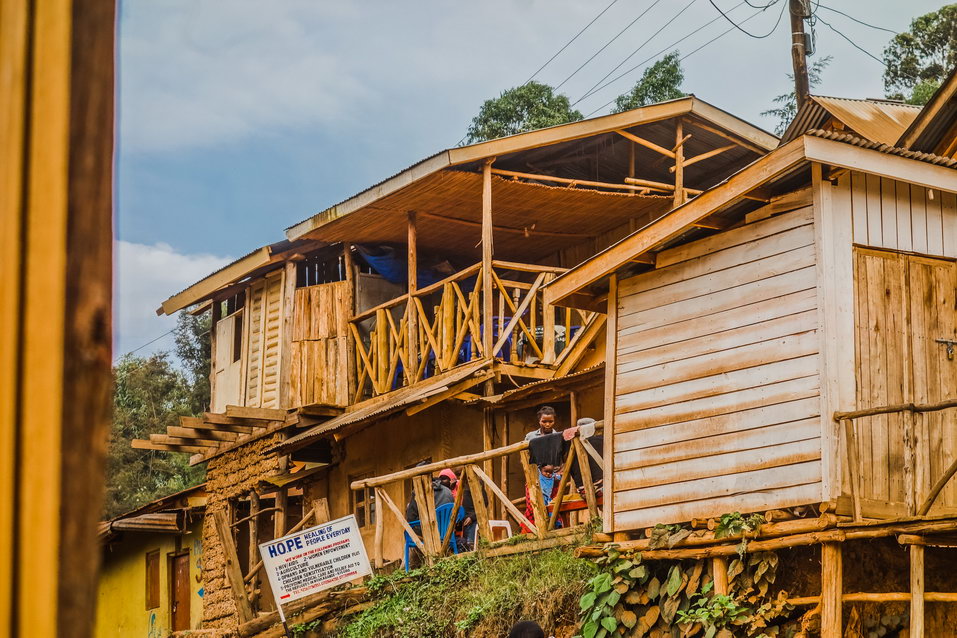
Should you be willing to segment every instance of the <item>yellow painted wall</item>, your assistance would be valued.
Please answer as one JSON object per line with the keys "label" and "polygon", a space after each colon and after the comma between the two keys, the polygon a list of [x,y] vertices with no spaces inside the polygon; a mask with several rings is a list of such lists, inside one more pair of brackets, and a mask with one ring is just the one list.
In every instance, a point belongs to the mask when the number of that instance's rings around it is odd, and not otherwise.
{"label": "yellow painted wall", "polygon": [[[191,629],[200,628],[202,619],[203,585],[201,581],[202,549],[201,537],[202,519],[197,516],[184,536],[158,533],[124,532],[120,540],[105,549],[98,590],[95,638],[164,638],[170,634],[169,592],[170,578],[167,556],[177,550],[177,539],[181,549],[190,551]],[[156,549],[160,550],[160,606],[154,609],[146,610],[146,554]]]}

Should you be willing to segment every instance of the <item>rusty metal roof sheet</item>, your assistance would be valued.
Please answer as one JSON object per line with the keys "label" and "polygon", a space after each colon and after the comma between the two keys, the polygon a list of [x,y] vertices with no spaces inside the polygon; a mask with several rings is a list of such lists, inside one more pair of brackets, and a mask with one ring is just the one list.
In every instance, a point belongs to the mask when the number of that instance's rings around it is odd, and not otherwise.
{"label": "rusty metal roof sheet", "polygon": [[799,111],[781,139],[781,146],[812,129],[822,129],[831,117],[836,118],[855,134],[872,141],[887,144],[895,144],[899,138],[920,113],[920,107],[891,101],[839,98],[822,96],[812,96]]}
{"label": "rusty metal roof sheet", "polygon": [[867,149],[933,164],[950,168],[957,168],[957,159],[907,149],[883,143],[879,143],[847,133],[814,129],[805,132],[808,135],[845,143]]}

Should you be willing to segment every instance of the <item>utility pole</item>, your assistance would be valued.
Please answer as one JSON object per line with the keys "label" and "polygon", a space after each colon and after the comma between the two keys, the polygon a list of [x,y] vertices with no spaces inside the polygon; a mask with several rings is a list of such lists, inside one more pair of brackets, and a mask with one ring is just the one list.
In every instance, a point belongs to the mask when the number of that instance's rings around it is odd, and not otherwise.
{"label": "utility pole", "polygon": [[791,51],[796,100],[799,110],[807,100],[810,91],[806,57],[806,36],[804,28],[804,21],[809,15],[809,8],[807,0],[789,0],[789,6],[792,42]]}

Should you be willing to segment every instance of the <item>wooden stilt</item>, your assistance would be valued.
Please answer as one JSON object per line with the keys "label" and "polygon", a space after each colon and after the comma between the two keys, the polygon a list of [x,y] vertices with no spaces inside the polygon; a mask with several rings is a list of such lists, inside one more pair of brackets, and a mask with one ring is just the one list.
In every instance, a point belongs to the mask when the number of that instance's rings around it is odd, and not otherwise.
{"label": "wooden stilt", "polygon": [[842,422],[845,436],[850,484],[854,514],[854,519],[859,522],[862,518],[861,509],[859,480],[861,473],[858,454],[858,447],[854,429],[854,425],[852,419],[843,419]]}
{"label": "wooden stilt", "polygon": [[482,309],[482,342],[485,356],[491,356],[493,341],[492,321],[494,288],[492,282],[493,235],[491,166],[494,159],[487,159],[483,166],[482,217],[482,285],[483,302]]}
{"label": "wooden stilt", "polygon": [[683,121],[679,118],[676,122],[676,148],[674,152],[675,165],[674,166],[675,181],[674,200],[674,207],[678,207],[684,203],[686,199],[686,193],[684,187],[684,151],[682,142],[684,138],[683,133]]}
{"label": "wooden stilt", "polygon": [[383,546],[384,530],[384,519],[381,507],[382,500],[380,496],[380,488],[374,488],[375,508],[375,527],[373,557],[373,563],[375,568],[381,568],[384,564]]}
{"label": "wooden stilt", "polygon": [[842,599],[843,577],[842,548],[841,543],[826,542],[821,545],[822,592],[821,597],[821,638],[842,638]]}
{"label": "wooden stilt", "polygon": [[714,584],[714,593],[717,595],[727,595],[729,591],[728,580],[728,565],[726,557],[715,557],[711,559],[710,567]]}
{"label": "wooden stilt", "polygon": [[916,544],[909,547],[910,557],[910,631],[909,638],[924,638],[925,602],[924,594],[925,586],[925,546]]}

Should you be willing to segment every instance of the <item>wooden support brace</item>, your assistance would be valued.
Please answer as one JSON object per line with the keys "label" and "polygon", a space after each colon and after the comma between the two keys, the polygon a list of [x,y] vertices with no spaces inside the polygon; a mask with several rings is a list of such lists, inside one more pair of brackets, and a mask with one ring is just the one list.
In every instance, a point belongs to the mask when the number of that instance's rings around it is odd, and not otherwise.
{"label": "wooden support brace", "polygon": [[244,585],[244,579],[240,567],[237,552],[230,529],[224,514],[220,509],[213,513],[214,521],[219,539],[224,551],[226,579],[232,591],[240,623],[244,623],[253,619],[253,612]]}
{"label": "wooden support brace", "polygon": [[396,505],[384,490],[376,488],[377,499],[388,507],[396,517],[403,529],[409,536],[418,549],[426,556],[426,551],[425,546],[422,540],[413,530],[406,519],[404,514]]}
{"label": "wooden support brace", "polygon": [[520,451],[520,460],[526,480],[529,496],[532,501],[532,509],[534,514],[535,522],[538,527],[538,537],[543,539],[548,521],[548,517],[538,477],[538,469],[530,464],[530,455],[527,448]]}
{"label": "wooden support brace", "polygon": [[585,451],[580,437],[575,437],[572,442],[572,446],[576,448],[576,454],[582,478],[584,493],[584,497],[588,508],[590,520],[598,518],[599,514],[596,491],[590,465],[590,459]]}
{"label": "wooden support brace", "polygon": [[468,486],[471,493],[476,516],[479,537],[487,542],[491,541],[491,532],[489,524],[489,516],[484,491],[481,483],[475,471],[475,466],[469,465],[465,468],[468,478]]}
{"label": "wooden support brace", "polygon": [[428,496],[432,491],[431,481],[428,477],[418,476],[413,479],[414,497],[418,510],[421,534],[425,550],[425,558],[427,563],[431,565],[438,553],[438,545],[435,541],[436,528],[434,507],[430,508]]}
{"label": "wooden support brace", "polygon": [[556,497],[551,503],[552,511],[548,522],[547,529],[549,531],[554,529],[560,513],[560,509],[564,499],[570,477],[570,470],[575,458],[576,447],[570,446],[564,463],[561,469],[561,476]]}
{"label": "wooden support brace", "polygon": [[526,517],[508,498],[487,474],[486,474],[477,466],[470,466],[477,477],[483,481],[504,506],[507,511],[520,523],[525,524],[534,534],[538,535],[538,527]]}

